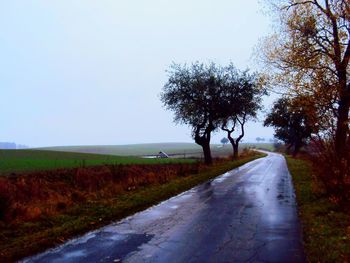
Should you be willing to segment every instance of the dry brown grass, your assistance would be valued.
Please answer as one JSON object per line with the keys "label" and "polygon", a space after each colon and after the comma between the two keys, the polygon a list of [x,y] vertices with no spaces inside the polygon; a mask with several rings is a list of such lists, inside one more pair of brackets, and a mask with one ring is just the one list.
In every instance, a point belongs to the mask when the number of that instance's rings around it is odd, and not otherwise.
{"label": "dry brown grass", "polygon": [[152,184],[163,184],[176,177],[188,174],[195,174],[199,172],[200,165],[196,163],[192,164],[173,164],[151,165],[110,165],[80,168],[53,170],[55,171],[36,172],[18,175],[15,177],[4,177],[0,178],[0,209],[1,219],[6,222],[34,220],[43,216],[49,216],[61,212],[66,208],[78,203],[101,196],[108,197],[112,196],[141,187]]}

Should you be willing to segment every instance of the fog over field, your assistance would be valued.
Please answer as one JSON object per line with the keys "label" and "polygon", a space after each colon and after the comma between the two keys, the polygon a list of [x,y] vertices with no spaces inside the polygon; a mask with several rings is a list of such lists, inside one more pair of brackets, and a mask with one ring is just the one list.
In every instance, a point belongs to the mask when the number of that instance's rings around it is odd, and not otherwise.
{"label": "fog over field", "polygon": [[[212,61],[224,65],[231,61],[239,68],[258,68],[256,61],[251,57],[258,40],[269,33],[269,18],[264,16],[257,1],[202,0],[184,1],[165,1],[161,0],[137,1],[82,0],[78,1],[63,0],[59,1],[30,1],[12,0],[0,2],[0,68],[1,90],[4,99],[0,105],[1,115],[0,141],[14,141],[34,147],[60,145],[112,145],[136,143],[171,142],[192,142],[190,128],[182,125],[174,125],[172,113],[164,110],[159,99],[159,94],[167,79],[166,70],[172,62],[182,63],[198,61],[207,62]],[[257,136],[268,138],[272,137],[272,129],[262,127],[261,122],[247,124],[245,142],[254,141]],[[213,143],[218,143],[224,135],[218,132],[213,138]],[[266,98],[265,106],[271,105],[271,98]],[[261,113],[258,120],[264,119]]]}

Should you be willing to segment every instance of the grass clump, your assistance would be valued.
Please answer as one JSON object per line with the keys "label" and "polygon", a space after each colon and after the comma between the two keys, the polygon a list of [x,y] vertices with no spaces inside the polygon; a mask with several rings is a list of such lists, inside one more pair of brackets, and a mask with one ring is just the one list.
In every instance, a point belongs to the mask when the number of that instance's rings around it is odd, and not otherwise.
{"label": "grass clump", "polygon": [[350,262],[350,211],[349,207],[341,206],[331,198],[324,189],[321,184],[317,182],[313,176],[312,163],[306,160],[292,158],[287,155],[287,161],[289,169],[292,175],[297,199],[299,212],[303,227],[304,245],[309,262]]}

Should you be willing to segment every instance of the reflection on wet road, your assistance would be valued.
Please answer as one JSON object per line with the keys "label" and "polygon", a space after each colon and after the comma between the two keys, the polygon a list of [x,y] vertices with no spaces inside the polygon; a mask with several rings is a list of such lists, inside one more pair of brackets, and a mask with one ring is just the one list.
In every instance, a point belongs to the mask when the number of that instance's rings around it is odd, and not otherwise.
{"label": "reflection on wet road", "polygon": [[113,224],[66,243],[62,246],[31,258],[26,259],[25,262],[178,262],[305,262],[304,257],[293,189],[290,176],[284,159],[281,155],[270,153],[267,157],[251,162],[168,200],[158,205]]}

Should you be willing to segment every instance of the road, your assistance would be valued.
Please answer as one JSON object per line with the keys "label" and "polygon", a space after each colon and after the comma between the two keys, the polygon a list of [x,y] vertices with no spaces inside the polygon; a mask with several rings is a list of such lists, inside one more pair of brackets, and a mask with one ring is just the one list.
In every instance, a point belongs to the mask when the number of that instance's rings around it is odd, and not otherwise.
{"label": "road", "polygon": [[269,153],[267,157],[250,162],[239,168],[233,170],[146,210],[73,240],[59,247],[30,258],[25,259],[24,262],[141,262],[187,262],[305,262],[303,250],[301,232],[298,219],[293,187],[284,157],[274,153]]}

